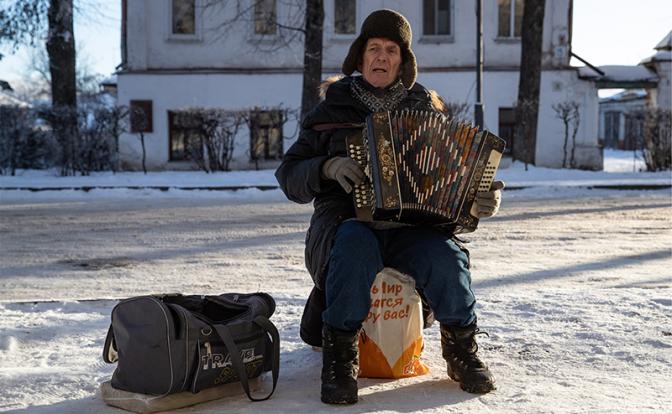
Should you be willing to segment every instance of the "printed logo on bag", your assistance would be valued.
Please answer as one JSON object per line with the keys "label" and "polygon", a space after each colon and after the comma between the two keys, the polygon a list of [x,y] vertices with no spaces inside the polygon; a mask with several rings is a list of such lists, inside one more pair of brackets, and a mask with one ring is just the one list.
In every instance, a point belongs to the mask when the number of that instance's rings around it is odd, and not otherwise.
{"label": "printed logo on bag", "polygon": [[[202,356],[203,370],[206,370],[216,368],[224,368],[232,365],[229,353],[225,354],[213,353]],[[254,353],[255,349],[254,347],[250,348],[245,348],[240,351],[242,362],[246,364],[262,359],[263,359],[263,355],[258,355]]]}
{"label": "printed logo on bag", "polygon": [[[216,385],[229,383],[240,379],[239,378],[237,372],[231,367],[224,367],[218,375],[214,382]],[[250,378],[260,373],[261,366],[264,362],[261,360],[256,360],[252,362],[246,363],[245,362],[245,366],[247,377]]]}

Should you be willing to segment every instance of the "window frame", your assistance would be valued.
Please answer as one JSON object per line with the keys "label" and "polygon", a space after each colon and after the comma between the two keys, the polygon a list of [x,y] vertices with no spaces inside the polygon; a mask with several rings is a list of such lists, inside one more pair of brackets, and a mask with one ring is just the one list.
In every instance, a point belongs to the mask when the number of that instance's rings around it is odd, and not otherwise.
{"label": "window frame", "polygon": [[[498,136],[499,136],[506,140],[506,144],[503,156],[512,156],[515,145],[515,114],[516,108],[512,106],[513,107],[498,107]],[[506,137],[502,132],[502,126],[504,125],[510,129],[511,136]],[[502,122],[503,114],[513,118],[513,122]]]}
{"label": "window frame", "polygon": [[[281,160],[284,154],[284,128],[283,115],[281,109],[258,109],[250,112],[249,137],[249,162],[272,161]],[[279,129],[279,148],[277,153],[273,154],[270,153],[271,146],[270,133],[266,133],[264,137],[265,139],[263,143],[264,149],[262,156],[257,156],[257,153],[252,149],[256,147],[254,144],[260,139],[256,132],[262,129],[256,126],[259,121],[259,116],[270,112],[271,122],[276,122],[269,125],[264,125],[263,129],[269,131],[275,129]]]}
{"label": "window frame", "polygon": [[203,10],[202,0],[194,0],[194,34],[183,34],[173,33],[173,1],[177,0],[166,0],[168,4],[165,8],[166,27],[165,40],[173,42],[199,42],[203,40],[202,30],[203,20],[202,10]]}
{"label": "window frame", "polygon": [[332,29],[331,31],[334,38],[349,39],[355,38],[357,35],[358,22],[359,10],[359,2],[356,0],[351,0],[354,1],[354,31],[351,33],[340,33],[336,32],[336,8],[338,0],[332,0],[332,5],[331,9],[332,13],[331,17]]}
{"label": "window frame", "polygon": [[[149,99],[131,99],[129,102],[129,129],[130,133],[138,134],[141,133],[154,133],[153,122],[153,100]],[[137,121],[133,121],[137,115],[137,113],[134,108],[139,108],[142,110],[146,120],[146,124],[144,130],[137,127]]]}
{"label": "window frame", "polygon": [[605,144],[610,144],[615,145],[615,148],[618,148],[620,140],[620,128],[621,118],[622,112],[618,110],[614,109],[610,109],[605,111],[604,115],[605,119],[605,123],[604,136]]}
{"label": "window frame", "polygon": [[[278,0],[253,0],[252,8],[251,13],[252,13],[251,26],[251,34],[252,38],[257,39],[276,39],[279,35],[279,28],[277,24],[279,20]],[[266,34],[262,33],[257,33],[256,28],[257,23],[256,12],[256,6],[262,1],[272,1],[274,5],[275,23],[275,32]]]}
{"label": "window frame", "polygon": [[[191,157],[190,159],[187,145],[187,141],[183,142],[184,147],[183,152],[183,158],[176,158],[173,154],[173,145],[172,147],[173,131],[175,130],[174,121],[175,116],[183,111],[177,110],[167,110],[168,128],[168,162],[195,162]],[[187,131],[191,128],[180,128],[184,131]],[[198,150],[202,151],[203,147]]]}
{"label": "window frame", "polygon": [[[425,9],[424,4],[426,0],[419,1],[419,15],[422,23],[421,24],[422,28],[420,37],[418,41],[420,43],[453,43],[455,40],[455,0],[449,0],[449,9],[450,17],[449,15],[450,34],[425,34],[425,29],[424,25],[425,17],[424,13]],[[434,0],[434,19],[435,31],[438,29],[438,0]]]}
{"label": "window frame", "polygon": [[[501,36],[499,33],[499,27],[500,23],[499,18],[499,9],[501,5],[497,4],[497,33],[496,40],[502,42],[520,42],[522,38],[522,14],[521,17],[521,36],[515,36],[515,30],[516,28],[515,23],[516,17],[515,13],[516,9],[516,4],[518,0],[510,0],[509,20],[508,24],[509,34],[508,36]],[[521,2],[521,6],[524,10],[524,0],[520,0]]]}

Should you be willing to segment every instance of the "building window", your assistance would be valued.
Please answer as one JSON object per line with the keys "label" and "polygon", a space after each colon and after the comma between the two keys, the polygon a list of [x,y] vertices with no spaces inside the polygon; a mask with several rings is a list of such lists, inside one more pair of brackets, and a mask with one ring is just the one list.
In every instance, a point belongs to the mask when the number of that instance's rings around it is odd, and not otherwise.
{"label": "building window", "polygon": [[506,143],[504,154],[508,155],[512,154],[514,145],[515,119],[515,108],[499,107],[499,122],[498,131],[501,138],[505,139]]}
{"label": "building window", "polygon": [[625,114],[625,126],[623,146],[623,150],[634,150],[643,148],[644,123],[641,114],[635,113]]}
{"label": "building window", "polygon": [[257,110],[250,113],[250,156],[251,160],[266,160],[281,159],[283,152],[283,120],[282,112],[278,110],[264,111]]}
{"label": "building window", "polygon": [[356,28],[356,0],[334,0],[334,32],[337,34],[355,34]]}
{"label": "building window", "polygon": [[618,111],[606,111],[605,114],[605,146],[613,148],[619,148],[620,126],[620,116],[622,114]]}
{"label": "building window", "polygon": [[195,0],[172,0],[172,34],[183,35],[195,35],[196,31],[195,12],[196,5],[195,4]]}
{"label": "building window", "polygon": [[184,111],[168,111],[169,133],[169,161],[185,161],[198,159],[202,151],[202,143],[199,131],[198,119],[188,112]]}
{"label": "building window", "polygon": [[130,125],[131,133],[153,133],[153,100],[130,100]]}
{"label": "building window", "polygon": [[423,35],[452,35],[451,20],[451,0],[423,0]]}
{"label": "building window", "polygon": [[503,38],[517,38],[521,37],[522,29],[522,24],[524,5],[524,0],[498,0],[498,37]]}
{"label": "building window", "polygon": [[277,25],[276,2],[275,0],[257,0],[254,5],[254,12],[255,34],[262,35],[275,35],[277,32]]}

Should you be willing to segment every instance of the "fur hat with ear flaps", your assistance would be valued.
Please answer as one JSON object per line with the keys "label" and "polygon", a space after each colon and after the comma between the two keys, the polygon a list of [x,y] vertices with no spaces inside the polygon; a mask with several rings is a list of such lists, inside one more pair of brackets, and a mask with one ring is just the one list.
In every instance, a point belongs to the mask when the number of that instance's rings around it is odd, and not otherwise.
{"label": "fur hat with ear flaps", "polygon": [[352,44],[342,66],[342,72],[348,76],[358,69],[364,47],[368,39],[373,38],[386,38],[395,42],[400,46],[402,58],[401,73],[401,81],[408,90],[414,85],[417,75],[417,68],[415,55],[411,49],[412,37],[412,32],[411,27],[407,19],[402,15],[395,11],[387,9],[383,9],[372,12],[364,21],[361,28],[360,34]]}

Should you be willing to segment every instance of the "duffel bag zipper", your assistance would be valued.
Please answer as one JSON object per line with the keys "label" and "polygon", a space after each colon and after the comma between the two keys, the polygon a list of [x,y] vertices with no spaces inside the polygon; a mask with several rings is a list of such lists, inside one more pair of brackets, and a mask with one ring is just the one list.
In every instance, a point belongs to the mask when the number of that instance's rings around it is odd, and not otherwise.
{"label": "duffel bag zipper", "polygon": [[174,377],[173,364],[172,357],[172,353],[170,345],[170,326],[166,311],[163,306],[163,302],[160,301],[153,297],[149,296],[147,297],[158,305],[164,315],[166,325],[167,333],[166,337],[167,341],[170,370],[171,375],[170,384],[167,391],[160,397],[163,397],[169,395],[172,388]]}
{"label": "duffel bag zipper", "polygon": [[[252,307],[249,305],[245,305],[238,302],[232,301],[227,299],[223,299],[215,296],[208,296],[205,298],[221,305],[228,306],[232,305],[239,308],[244,308],[245,311],[237,315],[221,321],[216,321],[219,323],[227,322],[233,320],[241,318],[241,317],[249,315],[252,311]],[[212,321],[208,322],[212,324],[217,323]]]}
{"label": "duffel bag zipper", "polygon": [[[180,391],[185,390],[188,382],[189,376],[190,367],[189,354],[189,328],[188,317],[187,313],[183,307],[179,306],[180,311],[183,315],[185,323],[185,376],[182,387]],[[171,362],[172,364],[172,359]]]}

